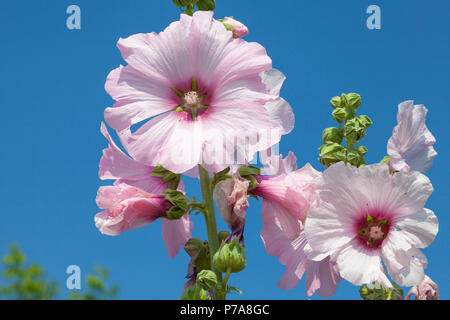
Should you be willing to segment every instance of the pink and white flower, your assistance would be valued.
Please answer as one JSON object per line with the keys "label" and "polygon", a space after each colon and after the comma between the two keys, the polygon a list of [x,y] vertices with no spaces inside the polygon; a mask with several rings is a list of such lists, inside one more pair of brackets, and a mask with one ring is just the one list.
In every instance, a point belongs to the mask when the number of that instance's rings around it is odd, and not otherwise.
{"label": "pink and white flower", "polygon": [[[163,183],[161,178],[151,176],[153,167],[142,164],[127,156],[114,142],[108,132],[106,127],[103,122],[101,125],[101,131],[109,143],[108,147],[103,150],[103,154],[99,166],[99,176],[102,180],[109,179],[114,179],[116,185],[128,185],[139,189],[143,192],[156,195],[160,195],[168,187],[167,183]],[[162,234],[164,243],[170,257],[173,258],[177,255],[181,247],[191,238],[193,226],[188,214],[177,220],[162,219]],[[181,181],[178,189],[183,190],[184,186]],[[107,233],[100,230],[104,233],[111,235],[118,235],[111,232]]]}
{"label": "pink and white flower", "polygon": [[292,111],[287,103],[279,98],[279,93],[273,94],[271,89],[266,83],[271,81],[271,60],[261,45],[234,38],[222,23],[213,19],[213,12],[199,11],[191,17],[182,13],[180,20],[172,23],[162,33],[138,34],[119,40],[118,46],[128,65],[114,70],[108,76],[105,87],[116,102],[114,106],[105,110],[105,118],[109,125],[120,133],[143,121],[147,121],[123,140],[124,147],[135,160],[150,166],[162,165],[167,169],[176,173],[183,173],[201,164],[206,170],[216,172],[225,168],[232,163],[244,164],[253,158],[254,154],[279,142],[281,135],[292,129],[282,125],[293,120]]}
{"label": "pink and white flower", "polygon": [[405,298],[406,300],[410,300],[413,294],[415,296],[415,300],[437,300],[439,296],[439,290],[437,284],[430,278],[426,275],[425,274],[424,280],[418,285],[413,287],[409,292]]}
{"label": "pink and white flower", "polygon": [[398,124],[393,130],[393,136],[388,140],[387,151],[390,157],[389,164],[393,171],[400,171],[406,173],[412,170],[421,172],[425,172],[431,167],[433,160],[437,154],[433,147],[436,140],[425,124],[425,120],[428,109],[423,105],[414,105],[414,101],[405,101],[399,105],[397,118]]}
{"label": "pink and white flower", "polygon": [[140,228],[151,223],[158,218],[165,216],[167,211],[172,205],[161,196],[148,193],[137,188],[122,183],[118,183],[113,186],[104,186],[99,188],[97,196],[97,204],[100,209],[106,209],[95,216],[95,223],[97,227],[102,233],[115,236],[120,234],[126,230],[130,230]]}
{"label": "pink and white flower", "polygon": [[278,282],[278,286],[283,289],[291,289],[297,285],[306,271],[306,294],[311,297],[316,291],[320,295],[326,297],[333,295],[340,279],[335,270],[335,265],[327,256],[323,256],[320,262],[308,258],[305,252],[308,246],[303,227],[309,211],[312,208],[318,206],[320,200],[318,196],[316,180],[320,177],[320,173],[307,164],[303,168],[296,170],[296,158],[292,152],[285,158],[273,156],[265,160],[265,171],[275,174],[274,176],[266,176],[256,177],[260,185],[251,192],[262,197],[263,201],[262,210],[263,225],[261,236],[268,254],[277,256],[281,264],[286,265],[286,271],[282,279]]}
{"label": "pink and white flower", "polygon": [[391,175],[387,164],[376,164],[358,168],[340,162],[330,167],[324,172],[319,184],[321,201],[319,206],[310,210],[305,226],[306,237],[314,254],[328,255],[335,261],[341,277],[356,285],[366,284],[376,281],[388,288],[392,286],[385,273],[381,261],[386,265],[390,277],[401,286],[414,286],[423,281],[427,260],[420,250],[432,243],[438,231],[438,220],[432,211],[423,207],[433,188],[427,177],[416,171],[405,174],[400,172]]}
{"label": "pink and white flower", "polygon": [[223,21],[224,23],[229,25],[233,27],[234,29],[232,30],[233,34],[233,37],[237,38],[241,38],[248,34],[248,29],[245,25],[238,21],[230,17],[225,17]]}

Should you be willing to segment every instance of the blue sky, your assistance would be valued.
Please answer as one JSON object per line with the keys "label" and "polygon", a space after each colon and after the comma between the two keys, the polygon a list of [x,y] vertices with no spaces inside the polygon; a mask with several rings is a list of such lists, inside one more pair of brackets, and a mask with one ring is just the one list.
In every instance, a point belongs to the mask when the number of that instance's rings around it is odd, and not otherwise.
{"label": "blue sky", "polygon": [[[126,299],[172,299],[180,296],[189,257],[182,251],[173,262],[166,253],[161,237],[161,222],[115,237],[102,236],[94,226],[93,217],[99,211],[95,203],[96,190],[103,183],[97,178],[98,162],[106,142],[99,130],[104,108],[111,106],[112,100],[104,90],[104,82],[109,71],[124,63],[116,46],[117,40],[135,33],[161,31],[172,21],[178,20],[179,12],[170,0],[22,1],[2,1],[0,13],[1,57],[0,74],[0,100],[3,135],[0,162],[2,173],[0,180],[0,254],[5,254],[11,242],[17,242],[32,260],[41,263],[48,271],[49,276],[65,284],[67,265],[78,264],[85,275],[98,262],[110,269],[112,280],[121,286],[120,297]],[[429,260],[428,274],[439,284],[442,299],[450,298],[448,231],[449,160],[450,42],[450,2],[444,1],[396,0],[347,0],[335,1],[291,0],[267,1],[217,0],[216,18],[232,16],[246,24],[251,32],[245,40],[258,42],[265,46],[274,66],[288,76],[280,94],[292,105],[296,118],[296,128],[281,141],[280,149],[285,155],[290,150],[296,152],[300,167],[309,161],[316,169],[323,170],[317,159],[322,130],[332,124],[328,99],[343,92],[359,92],[364,100],[360,112],[370,116],[374,122],[363,142],[370,149],[365,159],[370,163],[379,161],[386,153],[386,144],[395,124],[398,103],[411,99],[428,107],[427,125],[437,139],[435,147],[439,154],[428,174],[436,190],[425,206],[435,211],[440,221],[440,231],[435,242],[424,251]],[[248,265],[242,273],[232,276],[230,283],[242,289],[244,299],[305,299],[304,279],[295,289],[283,291],[275,285],[285,271],[277,259],[266,254],[259,236],[262,224],[260,217],[261,203],[253,200],[247,215],[246,238]],[[73,3],[81,6],[82,30],[67,30],[66,25],[66,8]],[[381,7],[382,30],[368,30],[366,8],[373,3]],[[360,299],[356,287],[342,281],[334,299]],[[200,216],[194,218],[196,237],[204,237],[204,223]],[[194,180],[185,180],[189,194],[200,195]],[[60,298],[70,293],[63,287]],[[226,229],[222,222],[218,228]]]}

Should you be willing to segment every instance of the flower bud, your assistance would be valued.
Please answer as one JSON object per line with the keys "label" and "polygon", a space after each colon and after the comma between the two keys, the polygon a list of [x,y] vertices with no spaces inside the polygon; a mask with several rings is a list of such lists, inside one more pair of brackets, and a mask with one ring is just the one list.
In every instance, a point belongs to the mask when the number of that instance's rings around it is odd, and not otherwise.
{"label": "flower bud", "polygon": [[364,159],[359,153],[357,150],[350,150],[348,151],[347,152],[347,161],[352,165],[356,167],[359,167],[365,164],[365,160]]}
{"label": "flower bud", "polygon": [[334,142],[340,144],[342,144],[341,143],[343,139],[343,133],[339,129],[334,127],[329,127],[331,128],[326,128],[323,132],[322,137],[323,143],[330,142]]}
{"label": "flower bud", "polygon": [[229,272],[233,273],[239,272],[244,269],[246,265],[245,248],[241,247],[237,238],[233,238],[232,242],[223,244],[214,256],[213,261],[214,264],[219,271],[224,272],[231,271]]}
{"label": "flower bud", "polygon": [[184,246],[184,249],[191,258],[191,262],[195,265],[198,271],[206,269],[210,269],[210,259],[208,243],[206,241],[204,242],[199,239],[195,238],[190,238]]}
{"label": "flower bud", "polygon": [[197,5],[198,9],[204,11],[211,11],[215,9],[215,0],[198,0]]}
{"label": "flower bud", "polygon": [[240,22],[230,17],[226,17],[223,19],[223,23],[227,29],[233,32],[233,37],[236,38],[241,38],[248,34],[248,30],[246,26]]}
{"label": "flower bud", "polygon": [[333,97],[330,101],[330,103],[333,108],[334,109],[338,108],[342,106],[341,103],[341,98],[338,96]]}
{"label": "flower bud", "polygon": [[347,103],[348,107],[349,107],[356,110],[361,104],[361,96],[358,94],[354,93],[350,93],[346,95]]}
{"label": "flower bud", "polygon": [[345,108],[340,107],[335,109],[334,109],[332,113],[333,119],[340,124],[344,122],[347,118],[348,114]]}
{"label": "flower bud", "polygon": [[339,144],[334,142],[327,142],[319,148],[320,155],[320,159],[318,160],[326,167],[328,167],[335,163],[339,162],[340,161],[344,161],[346,158],[346,148]]}
{"label": "flower bud", "polygon": [[362,156],[364,156],[368,151],[368,149],[364,146],[358,146],[356,149],[358,153]]}
{"label": "flower bud", "polygon": [[405,299],[410,300],[412,295],[414,294],[415,296],[415,300],[437,300],[439,296],[439,292],[437,284],[431,280],[432,279],[425,275],[424,280],[418,285],[412,288],[408,294]]}
{"label": "flower bud", "polygon": [[213,271],[209,270],[202,270],[197,276],[197,282],[201,287],[202,289],[207,290],[213,289],[217,284],[217,277],[215,273]]}
{"label": "flower bud", "polygon": [[183,7],[188,5],[193,1],[191,0],[172,0],[173,4],[178,7]]}
{"label": "flower bud", "polygon": [[197,283],[194,284],[186,287],[183,291],[181,298],[181,300],[211,300],[211,297],[207,296],[207,291],[206,291]]}

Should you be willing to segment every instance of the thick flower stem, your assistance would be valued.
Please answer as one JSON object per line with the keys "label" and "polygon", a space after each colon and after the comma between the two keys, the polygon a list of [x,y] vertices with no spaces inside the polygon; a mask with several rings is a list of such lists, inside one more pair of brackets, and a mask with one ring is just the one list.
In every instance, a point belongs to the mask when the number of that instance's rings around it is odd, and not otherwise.
{"label": "thick flower stem", "polygon": [[[215,212],[212,193],[211,183],[209,175],[207,171],[200,165],[198,165],[199,174],[202,194],[205,205],[204,215],[207,229],[209,249],[210,253],[211,264],[212,270],[216,273],[218,284],[222,284],[222,276],[221,272],[216,269],[213,263],[214,254],[218,251],[219,247],[219,241],[216,222]],[[214,299],[221,300],[225,299],[225,295],[224,288],[219,287],[214,290]]]}

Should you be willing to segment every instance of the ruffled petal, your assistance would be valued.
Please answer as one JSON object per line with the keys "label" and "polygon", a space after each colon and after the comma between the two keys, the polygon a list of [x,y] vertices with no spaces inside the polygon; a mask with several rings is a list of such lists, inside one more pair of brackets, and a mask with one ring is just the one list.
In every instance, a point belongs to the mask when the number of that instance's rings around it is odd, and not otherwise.
{"label": "ruffled petal", "polygon": [[183,217],[177,220],[173,220],[163,219],[162,224],[162,232],[163,240],[169,255],[173,260],[177,254],[181,247],[191,238],[193,229],[193,223],[190,219],[190,215],[186,213]]}

